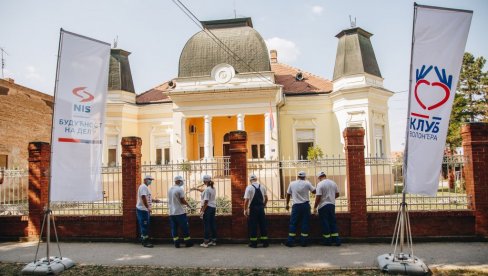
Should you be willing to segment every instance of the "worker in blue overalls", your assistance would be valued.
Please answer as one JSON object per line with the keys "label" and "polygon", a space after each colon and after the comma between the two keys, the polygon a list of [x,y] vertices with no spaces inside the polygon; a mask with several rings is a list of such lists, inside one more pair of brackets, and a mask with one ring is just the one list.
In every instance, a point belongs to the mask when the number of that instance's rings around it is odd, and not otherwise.
{"label": "worker in blue overalls", "polygon": [[299,178],[295,181],[291,182],[288,188],[286,198],[286,209],[288,212],[290,198],[293,198],[293,203],[289,227],[289,233],[287,241],[285,244],[288,248],[294,246],[297,227],[298,222],[301,221],[301,236],[300,240],[301,246],[305,247],[308,245],[309,227],[309,221],[311,213],[311,209],[309,196],[309,192],[315,193],[315,187],[307,180],[305,180],[307,174],[303,171],[300,171],[297,176]]}
{"label": "worker in blue overalls", "polygon": [[250,241],[249,247],[256,248],[258,243],[257,231],[258,225],[260,230],[260,239],[264,247],[268,247],[269,245],[267,233],[267,229],[265,213],[265,209],[268,199],[266,192],[266,187],[257,182],[257,177],[254,175],[250,175],[250,184],[246,188],[244,196],[244,214],[248,219],[248,229]]}

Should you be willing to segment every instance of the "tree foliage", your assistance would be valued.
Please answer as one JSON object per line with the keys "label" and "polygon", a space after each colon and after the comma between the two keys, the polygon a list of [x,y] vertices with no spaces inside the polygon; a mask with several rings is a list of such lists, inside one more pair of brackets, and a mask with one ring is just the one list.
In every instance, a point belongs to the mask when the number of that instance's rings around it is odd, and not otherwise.
{"label": "tree foliage", "polygon": [[463,57],[463,61],[456,93],[455,96],[450,119],[450,123],[448,131],[447,142],[451,149],[461,146],[461,135],[460,133],[461,125],[466,122],[483,121],[488,121],[488,110],[487,106],[488,102],[488,72],[482,70],[487,60],[483,56],[476,58],[470,53],[466,52]]}
{"label": "tree foliage", "polygon": [[311,146],[313,147],[309,147],[307,153],[307,159],[311,161],[317,160],[323,158],[323,154],[324,156],[322,149],[318,146]]}

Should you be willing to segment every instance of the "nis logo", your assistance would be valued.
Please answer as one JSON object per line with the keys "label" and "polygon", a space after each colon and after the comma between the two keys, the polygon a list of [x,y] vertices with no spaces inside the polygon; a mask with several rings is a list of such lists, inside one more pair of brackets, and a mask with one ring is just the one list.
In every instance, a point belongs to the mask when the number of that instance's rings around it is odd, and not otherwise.
{"label": "nis logo", "polygon": [[73,109],[76,112],[90,113],[91,111],[91,105],[88,105],[94,100],[94,96],[85,90],[87,88],[85,87],[77,87],[72,90],[73,94],[79,98],[79,102],[78,104],[74,104]]}

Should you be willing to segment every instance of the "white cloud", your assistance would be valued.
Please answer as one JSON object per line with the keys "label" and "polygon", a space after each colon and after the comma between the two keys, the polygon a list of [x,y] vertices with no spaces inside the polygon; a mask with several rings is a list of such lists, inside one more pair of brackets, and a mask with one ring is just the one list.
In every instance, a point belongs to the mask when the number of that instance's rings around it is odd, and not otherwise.
{"label": "white cloud", "polygon": [[321,6],[315,5],[317,6],[313,6],[312,8],[312,12],[317,15],[322,15],[323,9],[325,9]]}
{"label": "white cloud", "polygon": [[27,74],[26,72],[25,77],[25,78],[29,80],[37,81],[39,82],[43,82],[44,80],[41,75],[40,75],[35,67],[31,65],[30,65],[26,67]]}
{"label": "white cloud", "polygon": [[273,38],[268,39],[265,41],[267,46],[269,50],[277,50],[278,56],[278,62],[288,63],[293,62],[296,60],[301,53],[296,44],[292,41],[277,37],[273,37]]}

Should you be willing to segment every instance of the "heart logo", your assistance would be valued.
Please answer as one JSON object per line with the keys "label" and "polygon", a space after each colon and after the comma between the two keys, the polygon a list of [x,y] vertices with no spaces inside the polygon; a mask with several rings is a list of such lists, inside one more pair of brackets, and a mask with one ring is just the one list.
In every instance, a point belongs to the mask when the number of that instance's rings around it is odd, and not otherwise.
{"label": "heart logo", "polygon": [[[432,110],[441,106],[449,99],[450,93],[450,89],[443,83],[438,82],[434,82],[430,83],[430,82],[424,79],[422,79],[417,82],[414,93],[415,93],[415,98],[419,104],[423,109]],[[427,107],[420,99],[418,95],[418,87],[423,84],[435,87],[441,87],[443,90],[445,94],[443,99],[436,103]]]}

